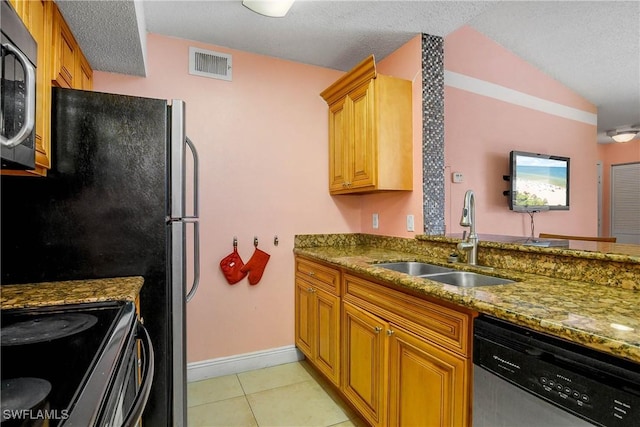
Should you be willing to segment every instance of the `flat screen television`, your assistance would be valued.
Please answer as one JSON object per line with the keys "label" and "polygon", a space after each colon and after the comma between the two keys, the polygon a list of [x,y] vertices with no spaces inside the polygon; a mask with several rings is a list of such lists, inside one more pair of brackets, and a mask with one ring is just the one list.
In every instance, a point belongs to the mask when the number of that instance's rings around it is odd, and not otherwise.
{"label": "flat screen television", "polygon": [[510,151],[510,174],[509,208],[514,211],[525,212],[555,210],[568,210],[570,199],[570,159],[566,157],[517,151]]}

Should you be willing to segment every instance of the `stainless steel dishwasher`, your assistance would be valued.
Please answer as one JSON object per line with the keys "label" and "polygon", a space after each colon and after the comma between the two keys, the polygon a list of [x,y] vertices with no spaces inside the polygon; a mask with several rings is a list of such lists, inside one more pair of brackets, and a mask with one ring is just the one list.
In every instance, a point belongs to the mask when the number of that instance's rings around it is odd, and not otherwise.
{"label": "stainless steel dishwasher", "polygon": [[640,365],[487,316],[479,316],[474,323],[474,360],[473,427],[531,427],[535,426],[554,427],[573,427],[594,425],[611,427],[640,425]]}

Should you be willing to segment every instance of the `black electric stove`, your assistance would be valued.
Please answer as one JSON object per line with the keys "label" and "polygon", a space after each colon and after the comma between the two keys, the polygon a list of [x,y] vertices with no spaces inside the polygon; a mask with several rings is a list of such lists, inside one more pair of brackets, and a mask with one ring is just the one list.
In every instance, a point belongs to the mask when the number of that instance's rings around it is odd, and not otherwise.
{"label": "black electric stove", "polygon": [[[109,302],[22,309],[2,310],[0,335],[1,375],[2,388],[1,405],[2,426],[21,425],[45,425],[56,426],[68,424],[68,420],[79,419],[79,412],[85,412],[87,417],[97,419],[100,403],[109,388],[127,342],[131,338],[135,320],[135,309],[132,303],[118,302]],[[98,407],[91,407],[97,403]]]}

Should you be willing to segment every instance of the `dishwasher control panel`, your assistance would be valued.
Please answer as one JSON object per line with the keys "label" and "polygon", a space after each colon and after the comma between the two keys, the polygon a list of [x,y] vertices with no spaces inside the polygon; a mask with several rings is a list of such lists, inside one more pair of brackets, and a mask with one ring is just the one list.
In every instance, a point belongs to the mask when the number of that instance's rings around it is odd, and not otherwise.
{"label": "dishwasher control panel", "polygon": [[577,416],[597,425],[616,427],[636,426],[640,416],[640,370],[638,365],[578,346],[569,342],[495,319],[477,318],[474,327],[474,363],[507,381]]}

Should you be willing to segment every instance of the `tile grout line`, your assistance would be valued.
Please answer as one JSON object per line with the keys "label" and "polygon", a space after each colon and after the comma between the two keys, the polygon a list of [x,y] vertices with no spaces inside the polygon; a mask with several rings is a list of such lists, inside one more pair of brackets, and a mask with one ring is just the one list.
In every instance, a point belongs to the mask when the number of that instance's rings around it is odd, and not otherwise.
{"label": "tile grout line", "polygon": [[247,394],[245,388],[242,383],[238,374],[235,374],[237,380],[240,385],[241,388],[246,402],[250,410],[256,426],[260,427],[256,416],[253,407],[252,407]]}

